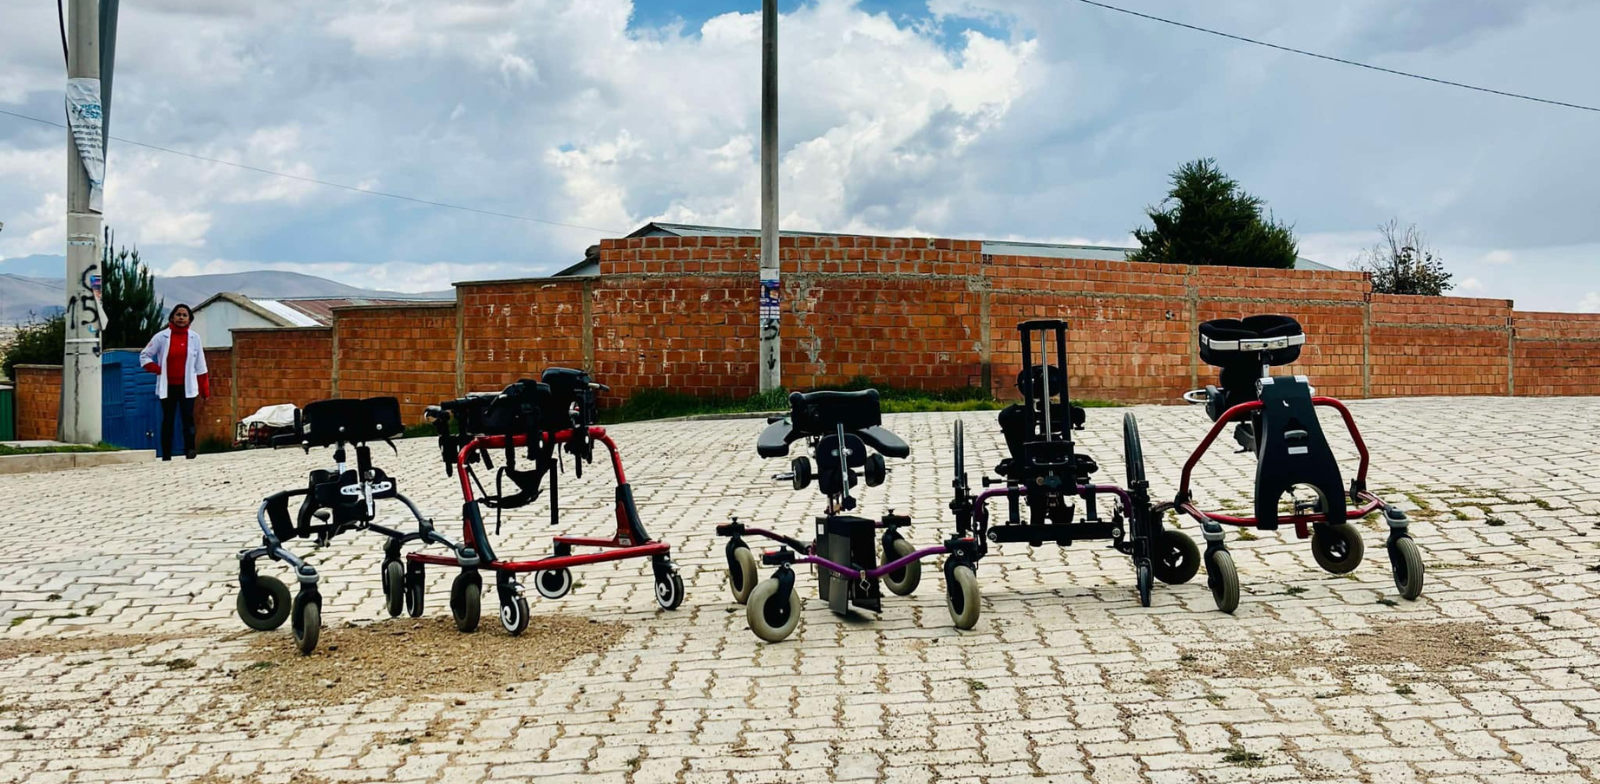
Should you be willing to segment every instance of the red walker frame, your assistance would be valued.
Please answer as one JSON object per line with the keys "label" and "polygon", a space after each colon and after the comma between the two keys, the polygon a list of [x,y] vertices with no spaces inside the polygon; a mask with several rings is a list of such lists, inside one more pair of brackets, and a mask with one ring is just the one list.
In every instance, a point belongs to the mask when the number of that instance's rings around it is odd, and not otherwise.
{"label": "red walker frame", "polygon": [[[1178,509],[1200,521],[1210,520],[1241,527],[1256,527],[1258,523],[1254,516],[1244,517],[1200,510],[1194,503],[1190,487],[1190,478],[1192,470],[1227,424],[1265,406],[1260,400],[1239,403],[1230,408],[1218,419],[1184,465],[1177,495],[1174,501],[1157,507],[1154,512],[1158,514],[1168,509]],[[1340,413],[1360,455],[1360,461],[1357,476],[1350,488],[1352,500],[1362,504],[1357,508],[1347,509],[1345,522],[1361,519],[1387,505],[1365,487],[1369,461],[1369,452],[1348,410],[1340,400],[1324,396],[1313,396],[1312,405],[1332,407]],[[1310,538],[1310,524],[1329,522],[1325,513],[1292,515],[1279,521],[1293,524],[1298,539]]]}
{"label": "red walker frame", "polygon": [[[667,543],[651,540],[630,516],[631,494],[626,504],[619,496],[616,507],[617,534],[612,538],[557,536],[552,538],[558,548],[578,546],[602,548],[600,553],[554,555],[532,560],[504,560],[493,558],[480,515],[476,515],[475,498],[469,474],[469,458],[474,450],[525,447],[529,438],[525,435],[477,436],[463,448],[457,458],[457,472],[465,501],[463,517],[463,548],[471,548],[481,554],[490,553],[490,557],[478,562],[477,567],[511,574],[554,570],[628,558],[670,555],[671,546]],[[589,426],[586,434],[607,447],[619,489],[628,487],[621,460],[616,446],[603,427]],[[408,560],[415,563],[455,566],[461,562],[453,557],[421,553],[408,554]],[[573,428],[551,434],[548,440],[557,445],[569,443],[579,436]]]}

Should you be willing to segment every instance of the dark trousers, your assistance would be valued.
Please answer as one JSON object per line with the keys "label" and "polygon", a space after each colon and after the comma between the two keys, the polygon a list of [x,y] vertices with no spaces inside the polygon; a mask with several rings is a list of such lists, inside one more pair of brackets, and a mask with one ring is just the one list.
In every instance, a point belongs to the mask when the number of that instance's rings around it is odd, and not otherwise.
{"label": "dark trousers", "polygon": [[160,443],[162,457],[172,457],[172,435],[175,411],[180,413],[183,427],[183,442],[185,453],[194,451],[196,431],[194,415],[195,399],[186,397],[184,386],[181,382],[175,384],[167,382],[167,396],[161,400],[162,416]]}

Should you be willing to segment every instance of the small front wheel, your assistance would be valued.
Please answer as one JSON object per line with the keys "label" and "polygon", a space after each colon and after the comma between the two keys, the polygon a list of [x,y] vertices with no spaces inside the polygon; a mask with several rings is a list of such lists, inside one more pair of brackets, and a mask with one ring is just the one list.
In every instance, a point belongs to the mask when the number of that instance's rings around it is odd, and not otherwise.
{"label": "small front wheel", "polygon": [[1424,579],[1424,567],[1419,549],[1410,537],[1401,537],[1389,549],[1393,578],[1401,597],[1409,601],[1417,599],[1422,594]]}
{"label": "small front wheel", "polygon": [[1331,574],[1344,574],[1353,570],[1361,563],[1364,553],[1364,546],[1359,529],[1354,525],[1347,523],[1315,525],[1312,537],[1312,549],[1314,558],[1320,567]]}
{"label": "small front wheel", "polygon": [[947,606],[956,629],[967,630],[974,628],[979,618],[981,607],[981,599],[977,579],[971,567],[964,565],[957,565],[951,571],[951,578],[947,586]]}
{"label": "small front wheel", "polygon": [[473,633],[479,625],[481,610],[481,581],[464,571],[454,579],[451,589],[450,606],[453,619],[459,631],[465,633]]}
{"label": "small front wheel", "polygon": [[746,605],[747,622],[752,631],[762,640],[772,643],[780,642],[793,633],[799,622],[801,603],[797,592],[791,587],[787,596],[778,596],[780,585],[778,578],[770,578],[757,585],[748,597]]}
{"label": "small front wheel", "polygon": [[320,633],[321,624],[320,613],[320,596],[307,591],[303,591],[295,597],[291,620],[293,636],[301,655],[309,655],[316,647]]}
{"label": "small front wheel", "polygon": [[409,565],[404,586],[404,598],[407,611],[412,618],[422,617],[424,610],[425,584],[425,575],[421,563],[414,563]]}
{"label": "small front wheel", "polygon": [[1198,546],[1186,533],[1173,529],[1164,529],[1157,543],[1157,550],[1153,565],[1155,578],[1166,584],[1172,585],[1188,583],[1197,573],[1200,567],[1200,555]]}
{"label": "small front wheel", "polygon": [[[921,568],[921,561],[911,561],[904,566],[885,575],[882,579],[884,585],[895,595],[904,596],[912,594],[920,584]],[[889,563],[914,554],[915,548],[905,539],[895,535],[884,552],[884,560]]]}
{"label": "small front wheel", "polygon": [[530,609],[525,597],[517,596],[510,601],[503,601],[500,610],[500,618],[504,629],[513,636],[517,636],[525,631],[530,621]]}
{"label": "small front wheel", "polygon": [[1238,606],[1240,597],[1238,577],[1235,565],[1230,553],[1224,549],[1207,555],[1208,582],[1218,609],[1225,613],[1232,614]]}
{"label": "small front wheel", "polygon": [[399,560],[386,560],[382,567],[382,586],[388,614],[392,617],[398,617],[403,610],[406,596],[404,568]]}
{"label": "small front wheel", "polygon": [[657,577],[655,584],[655,592],[658,606],[665,610],[674,610],[679,607],[684,596],[684,586],[681,576],[674,570],[663,577]]}
{"label": "small front wheel", "polygon": [[1149,564],[1141,562],[1136,566],[1136,583],[1140,606],[1145,607],[1151,606],[1151,597],[1153,586],[1153,570]]}
{"label": "small front wheel", "polygon": [[540,571],[534,580],[536,589],[541,596],[550,599],[560,599],[569,593],[573,584],[571,569],[563,568]]}
{"label": "small front wheel", "polygon": [[268,575],[256,575],[251,589],[247,590],[241,587],[236,602],[236,610],[240,618],[249,628],[259,631],[271,631],[277,629],[290,617],[291,599],[289,590],[282,581]]}
{"label": "small front wheel", "polygon": [[748,547],[736,547],[734,551],[728,577],[730,589],[735,601],[740,604],[745,604],[758,581],[756,558]]}

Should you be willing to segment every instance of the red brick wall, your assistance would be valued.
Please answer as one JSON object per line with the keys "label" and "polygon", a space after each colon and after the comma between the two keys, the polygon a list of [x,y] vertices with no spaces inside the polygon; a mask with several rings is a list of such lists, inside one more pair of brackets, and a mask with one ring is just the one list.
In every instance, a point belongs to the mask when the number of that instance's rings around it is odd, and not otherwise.
{"label": "red brick wall", "polygon": [[584,302],[590,281],[575,278],[552,281],[541,280],[459,284],[460,315],[464,392],[499,390],[520,378],[537,377],[547,366],[588,367],[584,355]]}
{"label": "red brick wall", "polygon": [[235,410],[239,417],[248,416],[263,406],[290,403],[300,406],[332,395],[332,331],[324,327],[275,329],[237,329],[233,331],[234,341],[232,360],[236,387]]}
{"label": "red brick wall", "polygon": [[197,403],[195,412],[197,433],[196,438],[197,444],[211,439],[231,444],[235,433],[235,425],[239,417],[234,411],[233,389],[232,348],[206,348],[205,353],[211,397],[207,400],[202,400]]}
{"label": "red brick wall", "polygon": [[[1202,267],[1010,256],[983,256],[976,241],[866,237],[797,237],[782,240],[784,381],[791,389],[841,384],[860,376],[894,386],[932,388],[981,384],[986,374],[995,393],[1010,397],[1020,362],[1016,323],[1030,318],[1060,318],[1069,321],[1069,375],[1074,397],[1131,402],[1175,402],[1182,391],[1212,381],[1218,371],[1199,362],[1194,333],[1200,320],[1265,313],[1292,314],[1308,329],[1308,343],[1290,372],[1311,375],[1319,390],[1330,395],[1600,394],[1600,316],[1514,313],[1508,300],[1375,296],[1362,273]],[[407,400],[407,413],[457,392],[495,389],[556,364],[586,368],[615,390],[604,401],[613,404],[644,388],[665,388],[701,396],[740,397],[756,391],[759,338],[756,310],[759,239],[750,237],[608,239],[600,244],[601,277],[464,283],[458,289],[459,309],[364,308],[339,311],[339,395],[395,394]],[[279,334],[236,332],[240,416],[265,402],[304,402],[333,390],[329,331],[287,330]]]}
{"label": "red brick wall", "polygon": [[1600,395],[1600,314],[1517,312],[1513,315],[1516,335],[1514,361],[1516,395]]}
{"label": "red brick wall", "polygon": [[421,423],[425,407],[456,397],[456,305],[452,303],[419,305],[348,307],[335,310],[334,337],[337,359],[336,364],[337,396],[353,398],[392,396],[399,398],[404,419],[409,424]]}
{"label": "red brick wall", "polygon": [[1371,395],[1376,397],[1438,395],[1504,395],[1509,394],[1512,302],[1503,300],[1375,294],[1372,299],[1370,345]]}
{"label": "red brick wall", "polygon": [[15,435],[18,440],[56,440],[60,405],[62,366],[19,365],[14,368]]}

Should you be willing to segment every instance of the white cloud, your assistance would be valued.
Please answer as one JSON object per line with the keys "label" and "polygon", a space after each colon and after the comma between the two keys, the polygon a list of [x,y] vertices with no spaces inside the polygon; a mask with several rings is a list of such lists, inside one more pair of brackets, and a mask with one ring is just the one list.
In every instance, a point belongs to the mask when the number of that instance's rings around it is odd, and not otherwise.
{"label": "white cloud", "polygon": [[1578,312],[1587,313],[1600,313],[1600,292],[1592,291],[1586,294],[1578,303],[1576,308]]}
{"label": "white cloud", "polygon": [[1476,278],[1469,277],[1462,280],[1454,286],[1451,293],[1459,295],[1470,296],[1484,292],[1486,288],[1484,284]]}
{"label": "white cloud", "polygon": [[1514,254],[1510,251],[1506,250],[1492,250],[1485,254],[1483,258],[1484,263],[1490,264],[1501,265],[1513,263],[1516,259]]}

